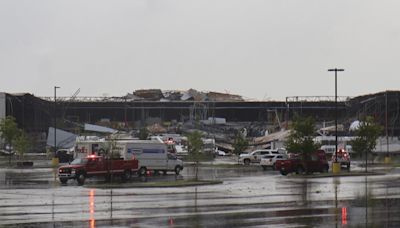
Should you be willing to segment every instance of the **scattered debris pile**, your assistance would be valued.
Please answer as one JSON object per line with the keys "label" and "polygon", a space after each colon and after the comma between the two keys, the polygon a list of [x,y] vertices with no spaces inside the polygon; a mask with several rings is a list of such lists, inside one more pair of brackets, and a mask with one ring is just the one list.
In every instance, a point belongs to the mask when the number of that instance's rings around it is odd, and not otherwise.
{"label": "scattered debris pile", "polygon": [[142,89],[144,90],[137,90],[133,92],[133,95],[137,97],[142,100],[159,101],[165,97],[160,89],[150,89],[146,90]]}
{"label": "scattered debris pile", "polygon": [[239,95],[230,94],[226,93],[212,92],[203,92],[192,89],[185,91],[179,91],[175,90],[169,91],[163,91],[159,89],[141,89],[135,91],[132,93],[128,93],[124,98],[131,100],[157,101],[214,101],[219,102],[223,101],[227,102],[240,101],[244,101],[244,99]]}

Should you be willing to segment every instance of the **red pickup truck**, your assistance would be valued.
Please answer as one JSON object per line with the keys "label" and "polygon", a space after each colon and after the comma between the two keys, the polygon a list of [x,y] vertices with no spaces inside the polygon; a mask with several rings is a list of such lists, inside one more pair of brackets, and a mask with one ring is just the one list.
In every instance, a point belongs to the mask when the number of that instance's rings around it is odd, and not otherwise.
{"label": "red pickup truck", "polygon": [[328,162],[326,158],[326,154],[324,150],[318,150],[318,151],[311,153],[310,158],[311,159],[303,160],[298,155],[292,156],[289,159],[285,160],[277,160],[275,164],[275,168],[280,171],[281,175],[286,175],[290,173],[295,172],[298,174],[301,174],[305,172],[309,173],[316,172],[328,172],[329,168],[329,166]]}
{"label": "red pickup truck", "polygon": [[74,160],[68,165],[63,166],[59,167],[58,172],[58,176],[61,183],[65,184],[70,179],[75,179],[79,185],[84,185],[85,179],[94,176],[103,176],[107,177],[113,174],[121,176],[123,180],[129,180],[131,177],[133,172],[138,172],[138,160],[136,159],[127,160],[115,159],[107,159],[101,156],[91,155],[85,158],[78,158]]}

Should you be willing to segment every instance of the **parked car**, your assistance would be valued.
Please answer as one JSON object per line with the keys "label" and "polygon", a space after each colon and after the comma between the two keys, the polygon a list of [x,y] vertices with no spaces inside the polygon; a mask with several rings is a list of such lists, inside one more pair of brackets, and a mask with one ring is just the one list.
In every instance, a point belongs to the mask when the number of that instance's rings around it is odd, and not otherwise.
{"label": "parked car", "polygon": [[[349,171],[350,169],[350,155],[347,151],[343,149],[339,149],[337,152],[337,162],[340,163],[341,167],[346,167]],[[336,153],[333,153],[332,157],[332,161],[333,163],[336,159]]]}
{"label": "parked car", "polygon": [[59,159],[59,162],[62,163],[68,163],[74,160],[73,157],[73,151],[72,151],[68,149],[58,149],[56,153],[56,157],[60,158]]}
{"label": "parked car", "polygon": [[14,155],[15,153],[15,151],[14,151],[12,146],[8,145],[7,145],[2,149],[0,149],[0,155],[9,155],[7,156]]}
{"label": "parked car", "polygon": [[288,156],[285,154],[275,154],[271,155],[267,155],[261,158],[260,164],[265,171],[268,167],[271,167],[274,171],[275,169],[275,164],[277,160],[284,160],[288,159]]}
{"label": "parked car", "polygon": [[218,156],[226,156],[226,153],[225,152],[218,149],[215,150],[215,155]]}
{"label": "parked car", "polygon": [[1,149],[0,150],[0,155],[7,155],[8,156],[13,155],[16,153],[13,151],[9,151]]}
{"label": "parked car", "polygon": [[303,160],[298,156],[291,156],[293,157],[285,160],[277,160],[275,164],[276,169],[280,170],[280,171],[282,175],[286,175],[290,173],[295,172],[298,174],[301,174],[305,172],[309,173],[316,172],[328,172],[329,168],[329,166],[328,162],[326,158],[326,154],[324,150],[318,150],[314,152],[311,155],[309,160]]}
{"label": "parked car", "polygon": [[244,163],[242,164],[248,165],[251,163],[258,163],[260,162],[262,157],[266,155],[272,155],[276,154],[285,153],[285,150],[281,149],[265,149],[261,150],[256,150],[248,154],[249,153],[244,153],[239,155],[239,163]]}

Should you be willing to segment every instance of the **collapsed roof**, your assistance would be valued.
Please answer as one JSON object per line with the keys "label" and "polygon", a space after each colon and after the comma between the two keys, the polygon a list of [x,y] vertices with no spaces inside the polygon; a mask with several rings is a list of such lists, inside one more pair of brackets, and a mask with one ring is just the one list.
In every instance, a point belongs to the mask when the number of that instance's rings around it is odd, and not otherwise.
{"label": "collapsed roof", "polygon": [[150,89],[144,90],[146,89],[140,89],[142,90],[137,90],[133,92],[133,95],[140,98],[147,100],[158,101],[164,98],[164,96],[161,90],[159,89]]}
{"label": "collapsed roof", "polygon": [[132,92],[132,94],[128,93],[125,97],[131,100],[135,100],[158,101],[216,101],[220,102],[227,101],[225,102],[234,101],[244,101],[244,99],[239,95],[230,94],[226,93],[212,92],[203,92],[192,89],[185,91],[179,91],[175,90],[169,91],[163,91],[159,89],[141,89]]}

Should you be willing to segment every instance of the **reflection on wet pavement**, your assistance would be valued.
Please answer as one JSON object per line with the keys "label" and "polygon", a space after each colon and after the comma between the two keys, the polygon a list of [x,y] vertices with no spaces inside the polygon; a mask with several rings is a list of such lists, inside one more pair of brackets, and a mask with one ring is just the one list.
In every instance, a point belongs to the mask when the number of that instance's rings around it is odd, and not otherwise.
{"label": "reflection on wet pavement", "polygon": [[[400,206],[399,174],[395,172],[391,175],[363,177],[303,178],[292,176],[285,177],[276,172],[258,170],[251,167],[249,170],[205,167],[200,169],[201,179],[222,179],[224,184],[208,186],[173,188],[127,188],[101,189],[78,186],[72,182],[65,186],[55,182],[51,169],[41,169],[34,172],[15,170],[0,170],[0,226],[21,227],[28,223],[30,227],[150,227],[158,226],[183,227],[250,227],[254,226],[283,227],[296,227],[300,226],[315,227],[345,227],[362,226],[383,227],[400,227],[399,214]],[[149,176],[145,181],[175,181],[176,175]],[[190,178],[193,172],[190,168],[185,168],[181,178]],[[144,181],[136,178],[132,181]],[[93,182],[102,180],[89,180]]]}

